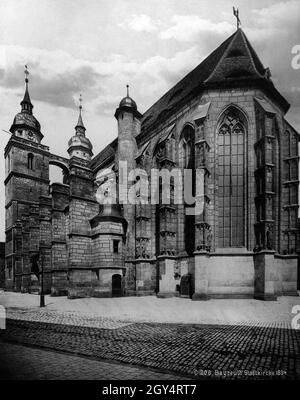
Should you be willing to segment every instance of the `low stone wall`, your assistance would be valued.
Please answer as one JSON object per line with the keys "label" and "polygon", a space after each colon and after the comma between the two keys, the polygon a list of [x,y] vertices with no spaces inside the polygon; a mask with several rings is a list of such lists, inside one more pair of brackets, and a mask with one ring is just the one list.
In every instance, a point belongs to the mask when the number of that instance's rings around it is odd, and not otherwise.
{"label": "low stone wall", "polygon": [[297,296],[297,278],[298,260],[297,256],[275,256],[274,261],[276,264],[277,269],[278,281],[276,288],[277,295],[286,295]]}
{"label": "low stone wall", "polygon": [[286,295],[297,295],[297,256],[283,256],[275,255],[275,251],[262,251],[258,253],[232,254],[199,254],[195,256],[195,273],[193,277],[195,282],[195,291],[192,299],[197,300],[213,298],[255,298],[265,300],[276,300],[277,296]]}
{"label": "low stone wall", "polygon": [[194,277],[195,283],[195,292],[193,296],[194,300],[200,299],[217,298],[252,298],[254,293],[254,264],[252,255],[241,255],[237,254],[229,255],[214,255],[200,254],[195,256],[195,273]]}
{"label": "low stone wall", "polygon": [[207,270],[208,280],[208,296],[211,297],[232,298],[249,297],[253,298],[254,288],[254,264],[252,256],[241,256],[213,256],[208,258]]}

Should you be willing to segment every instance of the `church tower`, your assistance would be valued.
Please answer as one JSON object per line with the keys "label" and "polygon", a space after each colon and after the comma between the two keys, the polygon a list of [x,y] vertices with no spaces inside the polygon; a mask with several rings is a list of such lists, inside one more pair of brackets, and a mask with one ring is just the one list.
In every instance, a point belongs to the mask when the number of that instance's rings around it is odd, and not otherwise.
{"label": "church tower", "polygon": [[11,136],[5,148],[5,162],[6,168],[5,191],[6,223],[6,287],[12,289],[25,292],[39,290],[37,262],[42,252],[45,275],[44,286],[47,292],[51,280],[49,272],[51,261],[50,253],[51,235],[51,200],[49,196],[49,148],[41,143],[43,137],[40,124],[34,116],[28,88],[28,69],[25,65],[25,93],[21,105],[21,112],[16,115],[10,128]]}
{"label": "church tower", "polygon": [[119,201],[123,206],[124,218],[128,221],[128,226],[126,244],[126,253],[127,258],[134,258],[135,238],[135,205],[129,203],[128,198],[128,193],[129,187],[134,183],[128,181],[128,176],[132,170],[136,167],[135,157],[137,152],[136,136],[140,133],[142,116],[137,109],[136,103],[129,95],[129,87],[127,84],[127,95],[121,101],[115,113],[115,117],[118,122],[118,152],[117,159],[118,163],[119,189]]}
{"label": "church tower", "polygon": [[86,129],[83,123],[82,116],[82,98],[80,94],[79,102],[80,100],[79,110],[79,114],[78,121],[75,127],[75,135],[69,140],[68,145],[68,151],[70,158],[74,157],[83,159],[84,160],[90,161],[93,154],[92,151],[92,145],[89,139],[85,137],[85,133]]}
{"label": "church tower", "polygon": [[89,220],[98,213],[99,207],[95,197],[93,173],[90,167],[90,162],[92,155],[92,145],[90,141],[85,135],[86,129],[83,123],[82,116],[82,100],[80,95],[79,115],[78,121],[75,127],[75,135],[68,141],[68,152],[70,156],[69,165],[69,184],[70,189],[69,206],[67,210],[68,226],[67,239],[67,243],[69,255],[68,265],[69,275],[69,281],[68,294],[69,298],[84,297],[91,295],[91,290],[93,275],[91,268],[92,263],[91,256],[91,229]]}

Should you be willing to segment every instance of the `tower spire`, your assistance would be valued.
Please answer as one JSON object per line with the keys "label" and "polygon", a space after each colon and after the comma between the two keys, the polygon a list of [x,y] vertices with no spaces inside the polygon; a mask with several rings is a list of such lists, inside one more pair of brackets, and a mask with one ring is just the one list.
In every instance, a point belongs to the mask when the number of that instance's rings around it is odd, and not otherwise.
{"label": "tower spire", "polygon": [[68,143],[68,152],[71,158],[73,157],[80,158],[87,161],[90,161],[93,154],[92,149],[92,145],[90,141],[85,135],[86,128],[85,127],[82,120],[82,96],[80,93],[79,100],[79,114],[78,121],[75,127],[75,135],[71,137]]}
{"label": "tower spire", "polygon": [[28,76],[29,74],[28,67],[29,66],[25,65],[25,71],[24,69],[25,79],[25,90],[24,97],[21,103],[22,108],[21,112],[26,112],[24,113],[32,114],[33,105],[32,105],[29,94],[28,87],[28,83],[29,81]]}
{"label": "tower spire", "polygon": [[79,99],[79,115],[77,124],[75,128],[76,132],[76,134],[83,134],[84,136],[86,129],[83,123],[82,116],[82,94],[80,94]]}
{"label": "tower spire", "polygon": [[131,97],[129,95],[129,85],[128,84],[126,85],[127,91],[127,97]]}

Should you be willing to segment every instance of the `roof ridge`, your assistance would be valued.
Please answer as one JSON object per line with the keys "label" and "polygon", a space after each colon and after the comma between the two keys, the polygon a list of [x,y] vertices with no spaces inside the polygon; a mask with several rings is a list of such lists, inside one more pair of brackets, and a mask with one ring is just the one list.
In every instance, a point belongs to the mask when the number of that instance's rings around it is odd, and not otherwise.
{"label": "roof ridge", "polygon": [[251,45],[245,34],[241,28],[240,29],[242,37],[243,40],[247,51],[251,61],[254,68],[254,69],[260,77],[264,77],[258,70],[256,67],[255,63],[250,50],[249,46],[251,46],[259,61],[261,62],[258,56]]}
{"label": "roof ridge", "polygon": [[255,55],[257,59],[261,66],[262,71],[266,70],[265,69],[257,54],[255,52],[244,32],[241,28],[238,28],[236,32],[230,38],[230,42],[222,55],[219,60],[214,69],[209,76],[203,83],[209,83],[218,72],[219,69],[222,68],[222,64],[227,57],[230,51],[235,44],[239,47],[239,44],[244,47],[247,54],[244,55],[249,58],[250,64],[253,71],[259,78],[264,78],[263,73],[259,71],[254,60],[253,55]]}
{"label": "roof ridge", "polygon": [[235,31],[232,35],[225,40],[216,48],[211,52],[206,57],[202,59],[202,61],[198,64],[189,72],[185,75],[174,85],[166,92],[154,103],[143,113],[143,117],[148,113],[150,109],[154,107],[161,99],[165,97],[178,86],[186,79],[192,74],[207,60],[214,55],[219,51],[221,47],[225,45],[228,40],[228,43],[236,33]]}
{"label": "roof ridge", "polygon": [[[156,128],[162,121],[161,113],[171,110],[172,116],[183,103],[183,102],[189,100],[208,88],[219,88],[224,83],[223,87],[237,87],[241,84],[259,85],[264,90],[269,90],[270,96],[274,98],[286,113],[289,107],[288,102],[275,87],[271,79],[268,79],[265,73],[266,69],[251,44],[243,30],[240,28],[226,39],[197,65],[177,82],[143,113],[141,133],[136,137],[140,139],[140,145],[148,140],[150,130]],[[117,142],[117,137],[109,144],[96,156],[92,160],[92,165],[98,164],[105,152],[113,152]],[[235,44],[237,52],[234,55],[229,53],[230,49],[235,51]],[[226,55],[231,59],[225,60]],[[232,57],[239,57],[233,60]],[[212,79],[215,75],[216,79]]]}
{"label": "roof ridge", "polygon": [[258,69],[256,65],[255,61],[253,57],[253,54],[256,58],[256,61],[259,63],[262,70],[265,70],[265,67],[261,61],[256,51],[252,45],[251,44],[245,32],[243,32],[243,35],[244,39],[246,42],[253,61],[257,70],[259,70]]}
{"label": "roof ridge", "polygon": [[233,42],[237,34],[241,28],[239,28],[235,33],[228,38],[228,40],[231,39],[226,48],[223,54],[216,65],[215,66],[213,70],[209,76],[204,82],[205,83],[209,81],[221,63],[223,62],[224,58],[226,58],[225,55],[227,56],[231,47],[232,47]]}

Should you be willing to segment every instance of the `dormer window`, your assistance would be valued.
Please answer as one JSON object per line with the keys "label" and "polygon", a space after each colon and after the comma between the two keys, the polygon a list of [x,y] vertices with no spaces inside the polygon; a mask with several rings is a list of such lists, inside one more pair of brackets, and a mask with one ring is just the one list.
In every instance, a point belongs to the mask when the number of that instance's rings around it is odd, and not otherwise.
{"label": "dormer window", "polygon": [[27,168],[31,170],[33,170],[33,159],[34,157],[32,153],[29,153],[27,159]]}

